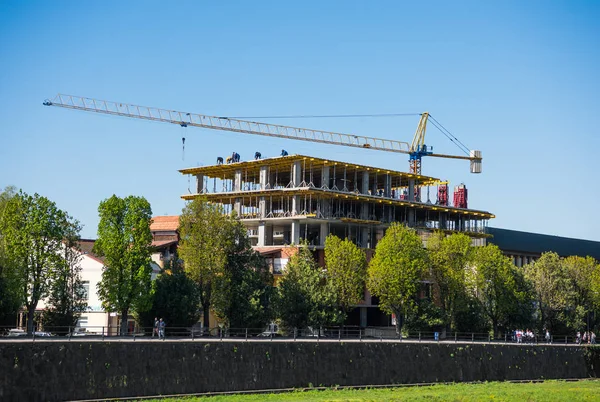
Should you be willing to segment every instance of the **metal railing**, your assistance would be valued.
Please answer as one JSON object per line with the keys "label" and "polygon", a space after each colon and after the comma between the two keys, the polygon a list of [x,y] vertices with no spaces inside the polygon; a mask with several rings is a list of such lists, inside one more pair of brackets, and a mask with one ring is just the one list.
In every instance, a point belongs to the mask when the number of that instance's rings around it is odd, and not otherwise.
{"label": "metal railing", "polygon": [[0,340],[7,341],[11,340],[78,341],[96,340],[105,341],[127,340],[136,341],[168,340],[255,341],[368,341],[404,342],[481,343],[584,345],[596,343],[590,339],[584,340],[573,335],[553,335],[547,340],[545,336],[537,334],[519,339],[512,333],[503,333],[495,337],[489,333],[461,332],[403,331],[402,335],[397,335],[394,327],[331,327],[294,329],[274,331],[262,328],[236,328],[216,327],[212,328],[190,327],[165,327],[163,333],[151,327],[143,327],[129,328],[126,334],[120,334],[120,327],[108,326],[89,326],[85,327],[47,327],[28,333],[26,328],[0,327]]}

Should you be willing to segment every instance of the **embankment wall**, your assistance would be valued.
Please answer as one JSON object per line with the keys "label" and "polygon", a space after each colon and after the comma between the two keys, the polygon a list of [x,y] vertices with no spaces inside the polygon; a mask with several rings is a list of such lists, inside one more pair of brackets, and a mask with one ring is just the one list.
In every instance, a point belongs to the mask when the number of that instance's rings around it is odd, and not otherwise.
{"label": "embankment wall", "polygon": [[101,342],[77,341],[65,342],[0,342],[0,401],[49,401],[227,391],[239,391],[318,386],[345,386],[474,381],[563,379],[598,377],[600,365],[600,348],[540,345],[358,342],[180,342]]}

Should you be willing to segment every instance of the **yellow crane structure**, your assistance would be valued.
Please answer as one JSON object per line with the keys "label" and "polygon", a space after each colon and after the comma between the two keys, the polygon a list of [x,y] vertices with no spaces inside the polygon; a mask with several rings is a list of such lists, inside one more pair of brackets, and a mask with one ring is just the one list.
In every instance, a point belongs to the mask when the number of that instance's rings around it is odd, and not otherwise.
{"label": "yellow crane structure", "polygon": [[469,151],[463,145],[463,151],[469,155],[453,155],[434,153],[431,147],[425,146],[425,137],[427,125],[430,114],[426,112],[421,114],[418,126],[411,144],[401,141],[358,135],[340,133],[259,122],[227,117],[221,117],[142,106],[118,102],[94,99],[77,96],[58,94],[51,100],[43,101],[44,105],[99,113],[176,124],[182,127],[190,126],[210,129],[304,141],[399,153],[409,154],[410,173],[421,174],[421,158],[425,156],[466,160],[470,161],[470,173],[481,173],[482,156],[480,151],[473,150]]}

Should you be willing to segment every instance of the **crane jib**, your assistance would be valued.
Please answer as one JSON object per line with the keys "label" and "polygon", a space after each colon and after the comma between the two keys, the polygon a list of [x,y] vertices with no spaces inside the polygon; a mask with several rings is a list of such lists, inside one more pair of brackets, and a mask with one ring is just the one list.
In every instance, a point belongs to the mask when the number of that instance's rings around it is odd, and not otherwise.
{"label": "crane jib", "polygon": [[[428,113],[423,113],[413,144],[400,141],[357,135],[340,133],[281,125],[224,117],[210,116],[193,113],[174,111],[163,109],[68,95],[59,94],[52,100],[45,100],[44,105],[99,113],[176,124],[182,127],[187,127],[191,126],[209,129],[298,140],[367,149],[408,154],[415,154],[412,148],[416,145],[422,146],[424,142],[425,129]],[[480,171],[481,159],[480,151],[472,151],[472,155],[468,156],[447,155],[428,152],[422,155],[446,158],[469,160],[478,164]]]}

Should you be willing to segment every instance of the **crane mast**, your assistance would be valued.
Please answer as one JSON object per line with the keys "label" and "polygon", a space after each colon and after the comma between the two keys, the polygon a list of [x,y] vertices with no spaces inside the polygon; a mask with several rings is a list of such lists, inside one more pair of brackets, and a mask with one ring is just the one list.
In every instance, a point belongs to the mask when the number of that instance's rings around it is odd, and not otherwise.
{"label": "crane mast", "polygon": [[[432,153],[424,143],[426,125],[429,114],[423,112],[412,144],[401,141],[358,135],[340,133],[244,120],[234,118],[213,116],[136,105],[118,102],[94,99],[77,96],[59,94],[51,100],[45,100],[44,105],[99,113],[175,124],[184,127],[190,126],[210,129],[281,138],[352,147],[407,154],[411,156],[409,160],[412,173],[420,174],[421,168],[421,156],[428,156],[468,160],[471,161],[471,173],[481,173],[481,151],[472,151],[470,156],[449,155]],[[473,164],[479,166],[479,171],[473,171]],[[472,152],[480,152],[475,157]]]}

